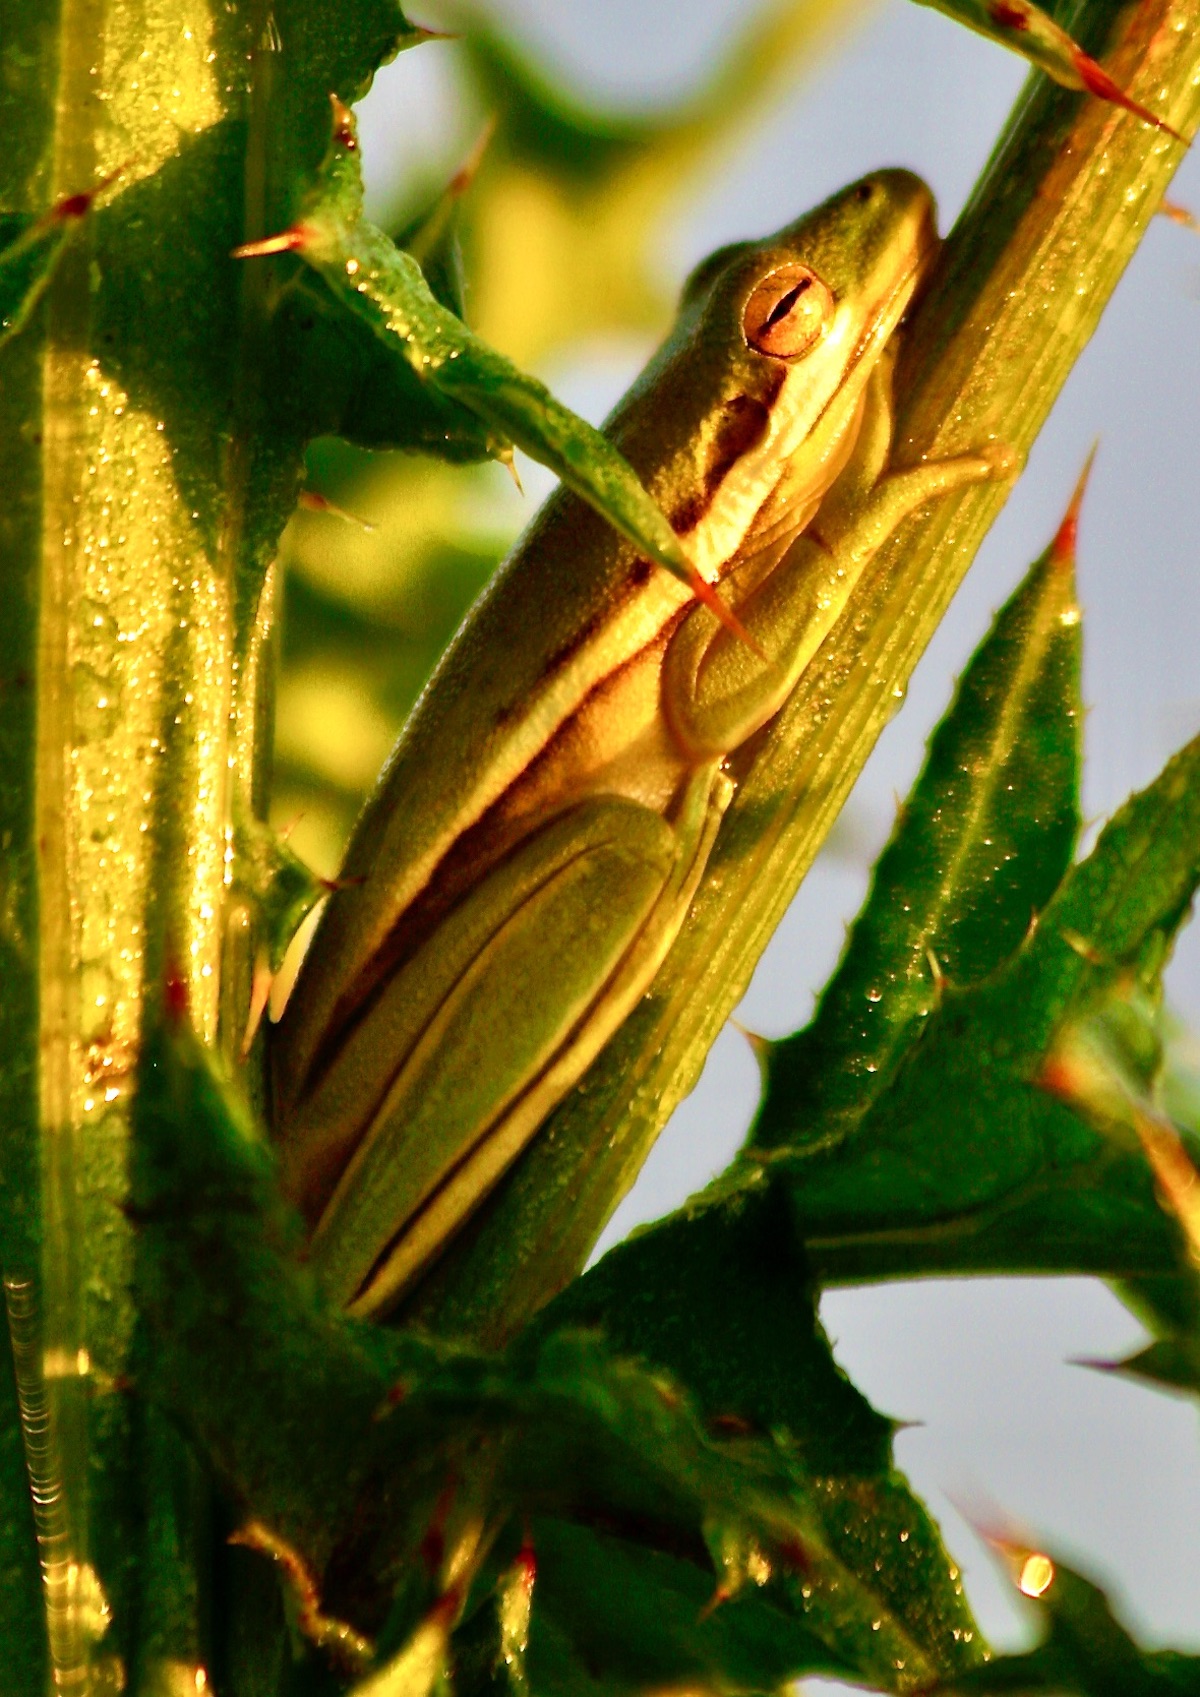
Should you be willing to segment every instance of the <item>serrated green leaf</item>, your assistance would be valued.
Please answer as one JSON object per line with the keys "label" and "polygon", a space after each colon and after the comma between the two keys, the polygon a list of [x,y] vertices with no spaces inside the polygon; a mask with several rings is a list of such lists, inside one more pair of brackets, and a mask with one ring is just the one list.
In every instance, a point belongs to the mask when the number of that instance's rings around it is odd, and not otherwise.
{"label": "serrated green leaf", "polygon": [[242,1502],[319,1562],[349,1514],[364,1462],[358,1445],[398,1368],[397,1351],[384,1334],[352,1325],[318,1307],[309,1282],[289,1257],[298,1237],[296,1223],[278,1200],[271,1158],[205,1049],[177,1016],[156,1019],[144,1052],[135,1107],[134,1167],[128,1209],[137,1229],[137,1281],[141,1310],[156,1339],[144,1365],[143,1389],[168,1406],[204,1448]]}
{"label": "serrated green leaf", "polygon": [[1065,88],[1087,92],[1121,108],[1181,141],[1176,131],[1147,108],[1130,98],[1090,55],[1045,11],[1030,0],[918,0],[1021,55]]}
{"label": "serrated green leaf", "polygon": [[816,1315],[815,1297],[784,1196],[765,1182],[711,1207],[701,1199],[615,1248],[552,1303],[535,1325],[539,1330],[569,1324],[599,1327],[613,1347],[667,1369],[692,1391],[708,1419],[744,1432],[784,1432],[813,1473],[876,1474],[890,1467],[891,1423],[875,1412],[836,1365]]}
{"label": "serrated green leaf", "polygon": [[931,739],[925,764],[874,872],[867,900],[854,925],[837,971],[823,992],[813,1021],[801,1034],[764,1046],[765,1090],[752,1140],[760,1146],[843,1136],[886,1087],[937,1002],[940,978],[958,986],[983,979],[1016,949],[1035,915],[1049,900],[1069,865],[1078,829],[1081,628],[1074,596],[1074,508],[1062,537],[1048,548],[1001,611],[960,681],[953,703]]}
{"label": "serrated green leaf", "polygon": [[714,1608],[712,1576],[679,1557],[600,1530],[542,1518],[530,1527],[537,1566],[532,1598],[527,1663],[530,1686],[535,1691],[632,1693],[687,1684],[721,1692],[755,1692],[777,1689],[801,1673],[853,1677],[858,1670],[853,1662],[840,1660],[794,1609],[767,1589],[750,1588]]}
{"label": "serrated green leaf", "polygon": [[[437,1600],[443,1567],[417,1558],[435,1523],[449,1562],[454,1552],[449,1526],[464,1538],[473,1524],[477,1561],[487,1553],[477,1528],[541,1515],[624,1528],[634,1541],[681,1556],[695,1568],[706,1594],[735,1594],[762,1574],[808,1560],[824,1546],[825,1531],[784,1450],[770,1440],[710,1432],[683,1390],[666,1376],[612,1356],[593,1335],[564,1329],[528,1341],[503,1357],[448,1349],[414,1336],[357,1324],[321,1307],[306,1276],[282,1254],[294,1227],[277,1202],[268,1158],[205,1052],[177,1018],[163,1018],[149,1040],[138,1094],[136,1159],[130,1210],[137,1227],[139,1297],[153,1340],[141,1372],[141,1389],[166,1405],[206,1451],[242,1511],[287,1541],[317,1577],[337,1558],[339,1604],[355,1622],[377,1620],[395,1588],[393,1650],[405,1643]],[[843,1569],[818,1559],[818,1580]],[[451,1481],[453,1503],[439,1511]]]}
{"label": "serrated green leaf", "polygon": [[667,520],[618,451],[602,434],[557,401],[540,381],[525,374],[478,337],[434,298],[417,262],[362,216],[362,183],[356,131],[350,111],[337,106],[332,142],[314,189],[294,226],[279,237],[238,250],[243,259],[293,248],[324,281],[347,315],[360,319],[394,359],[398,354],[426,385],[477,415],[486,425],[548,467],[658,563],[690,582],[691,570],[682,546]]}
{"label": "serrated green leaf", "polygon": [[1044,1637],[1042,1643],[1027,1654],[1001,1657],[938,1690],[964,1694],[1007,1693],[1056,1697],[1191,1697],[1200,1692],[1200,1658],[1169,1651],[1147,1651],[1141,1648],[1116,1618],[1105,1595],[1094,1583],[1055,1561],[1051,1583],[1032,1604],[1042,1618]]}
{"label": "serrated green leaf", "polygon": [[270,425],[291,439],[306,441],[320,435],[334,435],[365,448],[391,448],[432,455],[458,464],[495,455],[502,440],[483,419],[422,380],[410,362],[380,340],[360,317],[345,312],[316,278],[302,272],[282,294],[271,325],[270,360],[274,379],[265,398]]}
{"label": "serrated green leaf", "polygon": [[874,1411],[835,1364],[816,1314],[805,1262],[783,1197],[763,1183],[724,1202],[698,1202],[620,1245],[550,1306],[537,1329],[569,1322],[598,1325],[609,1342],[669,1371],[688,1387],[714,1430],[772,1435],[788,1459],[793,1491],[813,1514],[821,1534],[799,1578],[787,1578],[770,1592],[773,1609],[794,1608],[806,1632],[822,1642],[831,1662],[852,1666],[856,1677],[901,1690],[976,1659],[984,1650],[952,1567],[925,1510],[891,1464],[891,1424]]}
{"label": "serrated green leaf", "polygon": [[1071,870],[1017,955],[994,978],[971,990],[947,987],[906,1067],[844,1142],[783,1155],[808,1251],[821,1280],[945,1270],[1086,1270],[1115,1277],[1180,1273],[1185,1264],[1179,1231],[1158,1206],[1148,1168],[1139,1153],[1119,1150],[1046,1092],[1040,1083],[1063,1026],[1137,996],[1157,1000],[1162,968],[1200,875],[1200,739],[1177,755],[1154,784],[1130,800],[1105,829],[1090,857]]}

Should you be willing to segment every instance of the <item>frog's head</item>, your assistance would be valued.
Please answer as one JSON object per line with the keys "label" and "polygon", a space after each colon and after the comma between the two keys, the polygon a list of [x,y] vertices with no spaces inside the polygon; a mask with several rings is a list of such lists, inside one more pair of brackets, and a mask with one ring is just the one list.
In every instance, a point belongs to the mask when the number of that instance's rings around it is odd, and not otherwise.
{"label": "frog's head", "polygon": [[804,523],[853,446],[865,387],[938,247],[933,199],[926,185],[909,171],[883,170],[863,178],[768,239],[722,249],[703,262],[688,279],[673,333],[610,421],[615,439],[656,495],[705,576],[715,579],[738,551],[759,512],[783,489],[796,527]]}

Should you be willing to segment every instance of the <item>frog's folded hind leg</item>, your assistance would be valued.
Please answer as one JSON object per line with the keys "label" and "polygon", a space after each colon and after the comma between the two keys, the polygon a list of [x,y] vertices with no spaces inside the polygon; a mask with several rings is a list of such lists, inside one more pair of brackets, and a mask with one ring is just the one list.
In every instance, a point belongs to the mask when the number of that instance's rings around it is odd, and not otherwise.
{"label": "frog's folded hind leg", "polygon": [[694,760],[731,752],[770,719],[781,707],[842,613],[867,565],[904,519],[931,500],[1004,474],[1012,457],[998,451],[994,454],[967,455],[886,474],[853,510],[820,510],[814,523],[820,537],[802,533],[771,572],[735,607],[740,619],[767,659],[731,637],[702,606],[689,612],[670,642],[663,668],[663,707],[681,751]]}
{"label": "frog's folded hind leg", "polygon": [[354,1102],[356,1082],[378,1073],[380,1045],[397,1057],[382,1091],[360,1120],[356,1147],[320,1213],[309,1253],[330,1296],[360,1315],[379,1315],[394,1303],[487,1194],[644,993],[674,939],[702,873],[732,788],[728,780],[711,763],[688,778],[671,820],[616,795],[591,797],[552,819],[487,876],[381,995],[308,1105],[302,1140],[320,1146],[320,1121],[335,1125]]}

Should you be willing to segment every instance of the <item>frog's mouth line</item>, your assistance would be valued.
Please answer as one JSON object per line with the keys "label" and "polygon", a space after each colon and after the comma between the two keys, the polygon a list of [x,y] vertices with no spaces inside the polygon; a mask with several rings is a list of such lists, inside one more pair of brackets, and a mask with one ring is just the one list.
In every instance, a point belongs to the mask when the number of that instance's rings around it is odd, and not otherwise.
{"label": "frog's mouth line", "polygon": [[[880,341],[886,341],[897,332],[908,319],[915,305],[919,300],[941,246],[940,242],[917,256],[912,264],[896,281],[848,360],[846,370],[847,379]],[[893,311],[896,300],[902,297],[905,302],[898,312]],[[828,405],[834,404],[835,396]]]}

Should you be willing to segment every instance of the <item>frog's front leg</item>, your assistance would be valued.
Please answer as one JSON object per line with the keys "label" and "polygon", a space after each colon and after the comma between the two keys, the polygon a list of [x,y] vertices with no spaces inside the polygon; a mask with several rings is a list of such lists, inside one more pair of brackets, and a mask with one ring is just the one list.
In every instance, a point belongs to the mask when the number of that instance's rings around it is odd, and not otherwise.
{"label": "frog's front leg", "polygon": [[479,883],[404,966],[393,974],[327,1060],[285,1142],[284,1186],[316,1225],[309,1252],[327,1294],[359,1315],[376,1316],[390,1308],[499,1178],[642,996],[675,938],[706,863],[733,786],[712,761],[687,776],[669,818],[617,795],[595,795],[566,808],[524,840]]}
{"label": "frog's front leg", "polygon": [[1007,473],[1012,455],[999,450],[922,465],[883,475],[868,492],[833,488],[809,531],[799,536],[768,575],[735,605],[737,615],[767,660],[729,634],[705,607],[692,608],[674,635],[663,662],[663,709],[678,744],[689,760],[710,759],[734,750],[779,711],[842,612],[869,562],[905,518],[933,499]]}

